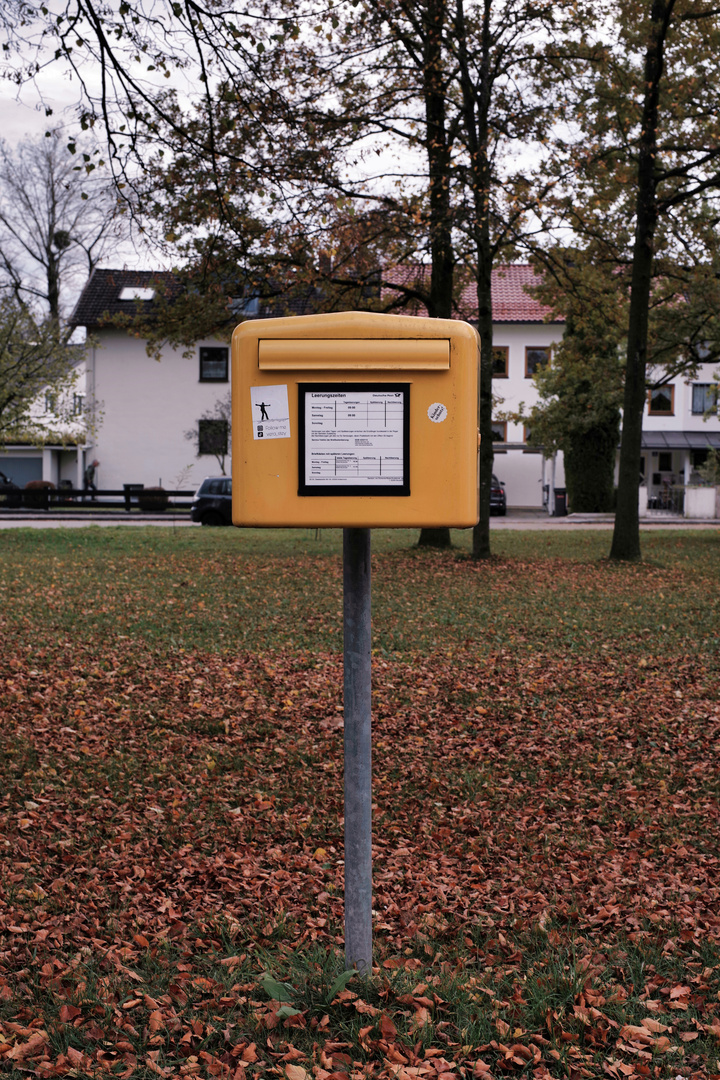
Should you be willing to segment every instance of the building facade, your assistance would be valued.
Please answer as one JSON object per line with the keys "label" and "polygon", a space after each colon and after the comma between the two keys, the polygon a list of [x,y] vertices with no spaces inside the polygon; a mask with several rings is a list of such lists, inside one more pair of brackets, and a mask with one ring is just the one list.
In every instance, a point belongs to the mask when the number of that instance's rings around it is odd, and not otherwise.
{"label": "building facade", "polygon": [[[84,378],[77,383],[79,406],[94,417],[85,442],[43,447],[7,447],[0,455],[0,469],[22,486],[30,479],[65,480],[80,488],[86,464],[97,459],[96,486],[117,490],[129,483],[183,490],[196,487],[204,476],[220,473],[218,458],[231,436],[222,406],[230,394],[230,352],[228,343],[211,339],[197,341],[190,350],[165,346],[158,361],[147,354],[146,342],[110,322],[118,314],[152,313],[157,281],[166,275],[124,270],[96,270],[86,285],[72,319],[87,330],[89,342]],[[538,400],[532,375],[539,365],[549,362],[565,327],[526,291],[536,278],[528,264],[495,269],[493,274],[494,350],[494,473],[505,485],[509,508],[553,508],[553,489],[565,487],[562,453],[550,459],[529,443],[527,427],[500,418]],[[679,378],[649,393],[644,422],[642,471],[645,503],[649,509],[670,507],[672,490],[698,479],[697,470],[712,447],[720,446],[720,417],[707,418],[715,400],[713,365],[704,365],[691,383]],[[473,289],[461,298],[460,313],[473,322]],[[263,317],[256,300],[245,305],[245,316]]]}

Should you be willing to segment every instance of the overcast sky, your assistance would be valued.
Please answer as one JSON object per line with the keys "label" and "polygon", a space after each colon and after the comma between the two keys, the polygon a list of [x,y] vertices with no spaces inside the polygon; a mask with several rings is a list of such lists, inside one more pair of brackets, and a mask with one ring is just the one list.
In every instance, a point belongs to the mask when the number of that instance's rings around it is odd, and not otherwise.
{"label": "overcast sky", "polygon": [[[14,145],[25,136],[42,136],[49,127],[61,120],[71,121],[73,107],[78,101],[78,88],[58,69],[48,69],[37,84],[29,83],[19,88],[7,79],[0,79],[0,133],[7,142]],[[46,102],[54,109],[53,116],[46,118],[44,109],[40,104],[41,92]]]}

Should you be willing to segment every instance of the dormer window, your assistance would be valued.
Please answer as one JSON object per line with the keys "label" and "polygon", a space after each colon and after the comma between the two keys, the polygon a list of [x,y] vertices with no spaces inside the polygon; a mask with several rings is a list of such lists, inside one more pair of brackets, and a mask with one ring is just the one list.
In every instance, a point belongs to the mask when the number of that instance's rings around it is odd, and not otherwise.
{"label": "dormer window", "polygon": [[142,287],[130,286],[121,289],[119,296],[119,301],[142,301],[144,302],[153,300],[155,293],[155,289]]}

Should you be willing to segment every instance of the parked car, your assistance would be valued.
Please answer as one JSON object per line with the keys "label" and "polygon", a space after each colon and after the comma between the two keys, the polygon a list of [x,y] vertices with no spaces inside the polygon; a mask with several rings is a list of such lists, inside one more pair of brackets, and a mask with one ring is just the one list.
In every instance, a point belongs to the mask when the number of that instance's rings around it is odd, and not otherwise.
{"label": "parked car", "polygon": [[490,509],[490,513],[505,517],[507,510],[507,502],[504,482],[498,480],[494,473],[491,478]]}
{"label": "parked car", "polygon": [[232,482],[231,477],[223,476],[221,477],[206,477],[202,482],[196,492],[191,507],[191,520],[206,526],[232,525]]}
{"label": "parked car", "polygon": [[12,481],[4,472],[0,471],[0,507],[4,507],[8,509],[15,509],[21,506],[22,498],[19,486]]}

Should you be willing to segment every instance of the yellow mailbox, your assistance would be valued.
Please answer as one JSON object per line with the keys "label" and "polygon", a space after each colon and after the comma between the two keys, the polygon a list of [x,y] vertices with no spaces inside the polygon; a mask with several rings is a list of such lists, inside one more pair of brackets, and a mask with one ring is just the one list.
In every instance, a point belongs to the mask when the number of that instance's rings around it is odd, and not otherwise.
{"label": "yellow mailbox", "polygon": [[357,312],[246,321],[234,330],[232,345],[232,459],[234,524],[243,526],[388,527],[473,526],[478,521],[478,456],[477,403],[479,338],[473,327],[464,322]]}

